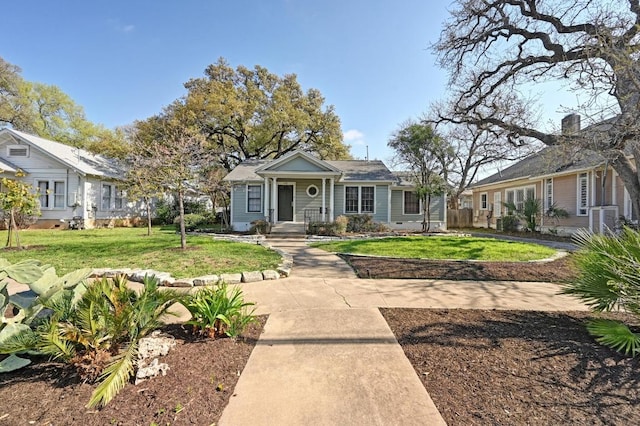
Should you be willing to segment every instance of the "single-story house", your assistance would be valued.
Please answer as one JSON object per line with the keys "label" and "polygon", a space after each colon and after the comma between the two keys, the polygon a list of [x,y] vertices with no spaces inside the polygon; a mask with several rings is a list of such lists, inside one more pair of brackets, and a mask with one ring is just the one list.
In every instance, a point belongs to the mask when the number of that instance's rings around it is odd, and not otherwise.
{"label": "single-story house", "polygon": [[[542,214],[540,224],[540,231],[552,230],[560,234],[569,235],[580,229],[587,229],[596,232],[602,232],[609,228],[613,228],[618,218],[622,216],[629,220],[638,220],[638,212],[633,211],[630,196],[621,179],[600,154],[594,151],[561,145],[546,147],[509,167],[479,181],[472,186],[473,223],[474,227],[496,227],[504,216],[509,213],[503,203],[512,201],[520,211],[527,199],[541,199],[543,213],[548,211],[552,206],[566,210],[569,214],[569,218],[559,219]],[[573,114],[563,118],[563,131],[579,131],[579,116]]]}
{"label": "single-story house", "polygon": [[140,204],[127,201],[122,184],[124,169],[114,160],[77,148],[8,128],[0,129],[0,177],[15,179],[16,171],[21,170],[25,175],[19,179],[32,185],[39,194],[41,216],[33,227],[38,228],[64,228],[73,217],[80,217],[87,228],[120,224],[125,225],[144,215],[144,210]]}
{"label": "single-story house", "polygon": [[[311,221],[321,221],[330,222],[340,215],[368,214],[376,221],[396,229],[421,229],[422,217],[421,205],[414,191],[414,186],[390,171],[382,161],[354,160],[322,160],[306,152],[297,150],[276,159],[246,160],[234,168],[224,179],[231,184],[231,225],[235,231],[247,231],[255,220],[265,220],[272,224],[287,223],[303,223]],[[431,229],[446,229],[446,196],[433,198],[431,205]]]}

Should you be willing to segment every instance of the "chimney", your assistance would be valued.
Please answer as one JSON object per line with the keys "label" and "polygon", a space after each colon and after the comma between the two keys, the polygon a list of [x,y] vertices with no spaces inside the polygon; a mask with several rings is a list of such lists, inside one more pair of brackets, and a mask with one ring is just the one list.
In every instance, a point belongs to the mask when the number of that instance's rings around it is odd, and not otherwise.
{"label": "chimney", "polygon": [[565,116],[561,121],[561,129],[562,135],[569,135],[574,134],[580,131],[581,124],[580,123],[580,115],[573,113]]}

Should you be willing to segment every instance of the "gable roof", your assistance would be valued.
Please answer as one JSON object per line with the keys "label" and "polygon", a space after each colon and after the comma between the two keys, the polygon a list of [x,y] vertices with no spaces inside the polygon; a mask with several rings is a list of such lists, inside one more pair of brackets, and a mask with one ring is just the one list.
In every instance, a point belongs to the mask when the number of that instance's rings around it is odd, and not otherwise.
{"label": "gable roof", "polygon": [[83,175],[89,175],[117,179],[121,179],[124,172],[123,168],[116,160],[92,153],[83,149],[77,148],[9,128],[0,129],[0,138],[7,135],[13,138],[26,143],[34,147],[43,153],[57,160],[68,167]]}
{"label": "gable roof", "polygon": [[476,187],[494,184],[521,179],[539,177],[558,174],[565,174],[595,167],[605,162],[604,158],[597,152],[585,149],[578,150],[574,147],[569,147],[562,145],[545,147],[541,150],[506,168],[490,176],[480,180],[470,187]]}
{"label": "gable roof", "polygon": [[315,157],[312,155],[303,151],[296,150],[288,153],[281,157],[265,163],[257,168],[256,171],[259,172],[270,170],[275,170],[284,165],[293,161],[294,159],[301,158],[305,161],[321,170],[332,172],[339,173],[340,171],[327,162]]}
{"label": "gable roof", "polygon": [[[295,151],[277,160],[263,159],[248,159],[237,165],[223,180],[232,182],[253,181],[260,181],[264,179],[259,173],[263,171],[270,170],[274,168],[273,164],[278,165],[286,163],[287,160],[297,156],[312,160],[314,164],[321,165],[327,172],[334,173],[340,173],[341,175],[337,180],[341,182],[352,182],[367,181],[394,182],[397,180],[382,161],[350,160],[321,160],[314,157],[310,154],[299,151]],[[310,176],[318,172],[309,172]]]}

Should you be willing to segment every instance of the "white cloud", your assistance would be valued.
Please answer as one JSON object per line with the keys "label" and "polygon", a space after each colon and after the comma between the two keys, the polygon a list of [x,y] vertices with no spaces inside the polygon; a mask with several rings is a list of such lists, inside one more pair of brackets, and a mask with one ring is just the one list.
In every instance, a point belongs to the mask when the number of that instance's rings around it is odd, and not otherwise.
{"label": "white cloud", "polygon": [[130,33],[134,31],[136,27],[132,24],[127,24],[125,25],[120,23],[120,21],[116,19],[110,19],[109,18],[108,23],[115,31],[122,33]]}
{"label": "white cloud", "polygon": [[358,130],[354,129],[350,129],[343,133],[343,137],[345,142],[350,144],[353,145],[364,145],[366,144],[364,140],[364,134]]}

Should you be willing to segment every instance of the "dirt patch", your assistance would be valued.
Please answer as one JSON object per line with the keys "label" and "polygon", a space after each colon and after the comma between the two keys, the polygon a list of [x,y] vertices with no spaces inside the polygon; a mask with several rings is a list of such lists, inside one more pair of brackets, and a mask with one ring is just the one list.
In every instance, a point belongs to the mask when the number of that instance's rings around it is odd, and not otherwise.
{"label": "dirt patch", "polygon": [[556,282],[564,282],[574,278],[576,274],[570,256],[549,262],[487,262],[465,261],[449,261],[418,259],[386,258],[357,256],[343,254],[339,256],[350,264],[360,278],[371,278],[426,279],[471,280],[492,281],[490,280]]}
{"label": "dirt patch", "polygon": [[597,344],[586,331],[582,320],[591,314],[579,312],[555,312],[405,309],[380,309],[434,402],[449,425],[523,424],[627,425],[640,423],[640,360],[627,358]]}
{"label": "dirt patch", "polygon": [[81,382],[72,369],[62,363],[39,362],[12,373],[0,374],[0,425],[22,425],[27,424],[48,425],[64,425],[81,424],[85,426],[101,425],[207,425],[216,423],[232,395],[237,381],[261,332],[267,316],[261,316],[258,323],[253,325],[236,341],[229,339],[197,339],[179,325],[169,325],[163,330],[176,338],[177,346],[160,362],[166,362],[171,367],[166,376],[146,381],[138,385],[129,384],[102,410],[94,410],[85,408],[95,387]]}

